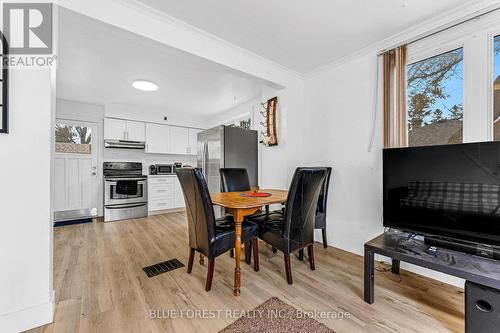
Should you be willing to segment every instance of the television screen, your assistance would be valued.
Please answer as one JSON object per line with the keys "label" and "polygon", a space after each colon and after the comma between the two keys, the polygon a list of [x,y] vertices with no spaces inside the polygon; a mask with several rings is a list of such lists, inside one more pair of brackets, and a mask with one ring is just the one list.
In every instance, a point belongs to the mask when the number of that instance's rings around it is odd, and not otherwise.
{"label": "television screen", "polygon": [[486,142],[465,144],[421,147],[383,149],[383,178],[384,226],[400,229],[421,234],[446,237],[500,246],[500,142]]}

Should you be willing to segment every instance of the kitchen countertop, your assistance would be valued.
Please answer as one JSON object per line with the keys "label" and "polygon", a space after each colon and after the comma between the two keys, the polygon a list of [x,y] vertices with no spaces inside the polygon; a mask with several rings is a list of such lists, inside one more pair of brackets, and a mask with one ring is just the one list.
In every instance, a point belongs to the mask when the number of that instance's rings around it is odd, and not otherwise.
{"label": "kitchen countertop", "polygon": [[148,175],[148,178],[155,178],[170,177],[177,177],[177,175],[173,174],[169,174],[165,175]]}

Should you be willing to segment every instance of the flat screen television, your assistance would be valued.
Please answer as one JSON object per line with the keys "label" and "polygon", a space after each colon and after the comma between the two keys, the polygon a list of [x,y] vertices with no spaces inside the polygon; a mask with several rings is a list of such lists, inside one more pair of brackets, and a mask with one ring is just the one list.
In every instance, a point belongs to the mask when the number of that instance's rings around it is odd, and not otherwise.
{"label": "flat screen television", "polygon": [[464,241],[495,246],[500,246],[500,142],[475,143],[419,147],[383,149],[383,197],[384,213],[383,222],[384,226],[424,235],[453,240]]}

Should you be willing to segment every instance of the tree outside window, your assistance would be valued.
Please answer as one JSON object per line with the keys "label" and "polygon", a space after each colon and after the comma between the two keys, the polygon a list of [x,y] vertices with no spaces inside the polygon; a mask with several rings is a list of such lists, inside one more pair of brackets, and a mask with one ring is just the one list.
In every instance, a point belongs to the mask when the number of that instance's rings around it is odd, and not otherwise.
{"label": "tree outside window", "polygon": [[91,154],[92,133],[92,129],[88,127],[82,126],[75,126],[63,124],[56,124],[55,129],[55,148],[56,152],[61,153]]}
{"label": "tree outside window", "polygon": [[463,49],[461,48],[411,64],[407,65],[407,92],[408,114],[409,146],[461,143],[463,135]]}

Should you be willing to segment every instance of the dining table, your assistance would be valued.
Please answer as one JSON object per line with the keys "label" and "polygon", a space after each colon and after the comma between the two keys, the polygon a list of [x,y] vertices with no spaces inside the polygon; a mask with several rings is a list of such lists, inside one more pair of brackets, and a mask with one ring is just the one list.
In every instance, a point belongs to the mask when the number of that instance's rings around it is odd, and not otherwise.
{"label": "dining table", "polygon": [[262,189],[257,191],[239,192],[218,192],[210,194],[213,204],[224,208],[226,213],[233,215],[235,227],[235,243],[234,250],[235,254],[234,289],[234,296],[240,296],[241,278],[240,260],[241,254],[241,244],[242,224],[246,216],[254,214],[263,207],[267,205],[284,203],[287,199],[288,191],[275,189]]}

